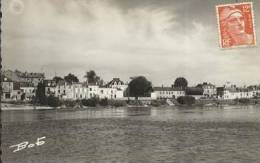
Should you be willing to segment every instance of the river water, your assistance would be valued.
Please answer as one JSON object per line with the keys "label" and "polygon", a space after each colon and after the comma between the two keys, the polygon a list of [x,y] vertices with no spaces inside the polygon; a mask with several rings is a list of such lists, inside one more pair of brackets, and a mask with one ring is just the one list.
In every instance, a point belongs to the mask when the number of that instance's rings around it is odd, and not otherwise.
{"label": "river water", "polygon": [[[74,111],[68,110],[35,110],[13,111],[2,111],[1,115],[2,127],[2,159],[3,163],[74,163],[97,162],[121,162],[125,163],[136,162],[229,162],[260,162],[260,106],[225,106],[227,107],[189,108],[166,107],[146,109],[141,111],[124,108],[99,108]],[[9,147],[26,141],[35,146],[26,146],[21,150],[14,152],[18,147]],[[41,145],[35,145],[37,138],[45,137]]]}

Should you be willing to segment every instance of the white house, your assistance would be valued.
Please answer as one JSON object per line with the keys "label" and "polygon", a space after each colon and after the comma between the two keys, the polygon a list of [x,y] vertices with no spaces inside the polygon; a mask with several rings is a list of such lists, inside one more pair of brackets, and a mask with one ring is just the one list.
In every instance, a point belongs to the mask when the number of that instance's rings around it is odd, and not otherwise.
{"label": "white house", "polygon": [[99,86],[97,85],[88,85],[88,97],[90,98],[94,97],[99,96]]}
{"label": "white house", "polygon": [[127,89],[128,85],[126,84],[121,80],[119,79],[121,78],[113,78],[112,80],[105,85],[105,87],[112,88],[120,89],[121,90],[125,91]]}
{"label": "white house", "polygon": [[31,100],[36,94],[36,88],[31,86],[24,86],[20,87],[21,92],[26,96],[24,97],[26,101],[27,100]]}
{"label": "white house", "polygon": [[203,92],[203,96],[208,98],[215,97],[217,93],[217,91],[215,85],[214,85],[210,83],[204,83],[200,86],[202,86]]}
{"label": "white house", "polygon": [[153,88],[153,92],[151,94],[151,98],[154,99],[162,99],[177,98],[181,96],[185,96],[185,91],[181,89],[177,88],[167,87],[163,87],[164,86],[160,87],[155,87]]}
{"label": "white house", "polygon": [[235,89],[224,89],[224,92],[223,99],[234,99],[249,98],[253,98],[254,96],[254,91],[252,90],[250,90],[246,88],[239,88]]}

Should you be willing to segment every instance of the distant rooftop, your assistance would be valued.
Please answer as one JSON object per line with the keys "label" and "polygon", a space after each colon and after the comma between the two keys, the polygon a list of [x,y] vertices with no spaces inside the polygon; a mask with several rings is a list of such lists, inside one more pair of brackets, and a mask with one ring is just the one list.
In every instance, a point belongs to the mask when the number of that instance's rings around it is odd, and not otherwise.
{"label": "distant rooftop", "polygon": [[106,86],[117,85],[124,85],[124,83],[121,79],[120,81],[120,78],[113,78],[111,81],[106,84]]}
{"label": "distant rooftop", "polygon": [[32,73],[24,72],[22,72],[18,70],[13,71],[11,70],[3,70],[2,72],[2,76],[3,75],[14,81],[21,82],[22,82],[27,78],[45,78],[45,74],[43,73],[30,72]]}

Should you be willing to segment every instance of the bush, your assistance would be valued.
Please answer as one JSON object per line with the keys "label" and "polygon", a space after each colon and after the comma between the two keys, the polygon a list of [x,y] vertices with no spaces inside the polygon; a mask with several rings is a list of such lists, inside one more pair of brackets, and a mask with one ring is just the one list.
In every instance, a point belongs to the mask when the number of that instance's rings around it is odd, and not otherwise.
{"label": "bush", "polygon": [[76,106],[79,102],[72,100],[66,100],[62,101],[62,104],[66,106],[67,107],[68,107],[72,108]]}
{"label": "bush", "polygon": [[242,99],[237,99],[237,102],[244,104],[246,104],[250,103],[250,100],[245,98],[240,98]]}
{"label": "bush", "polygon": [[126,106],[127,102],[126,104],[126,101],[121,100],[123,101],[119,100],[109,100],[108,103],[109,105],[115,107],[119,107]]}
{"label": "bush", "polygon": [[108,99],[106,97],[105,99],[101,99],[99,102],[99,105],[104,106],[108,106]]}
{"label": "bush", "polygon": [[51,95],[47,97],[47,102],[48,106],[52,107],[56,107],[60,106],[61,103],[58,97],[53,97],[55,96]]}
{"label": "bush", "polygon": [[98,103],[98,99],[94,98],[90,98],[92,99],[85,99],[81,100],[82,105],[86,106],[95,107],[96,107],[97,103]]}
{"label": "bush", "polygon": [[163,105],[167,104],[166,103],[166,100],[152,100],[151,103],[151,105],[157,107]]}
{"label": "bush", "polygon": [[182,104],[191,105],[195,103],[195,98],[191,96],[181,96],[177,98],[177,101],[178,103],[184,105]]}

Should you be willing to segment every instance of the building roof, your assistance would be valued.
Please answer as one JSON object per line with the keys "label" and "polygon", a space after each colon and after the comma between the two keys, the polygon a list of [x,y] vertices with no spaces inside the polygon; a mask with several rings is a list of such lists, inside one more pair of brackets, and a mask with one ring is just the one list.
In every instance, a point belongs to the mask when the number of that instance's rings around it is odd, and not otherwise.
{"label": "building roof", "polygon": [[44,73],[34,73],[30,72],[32,73],[25,72],[23,73],[19,73],[18,76],[22,78],[44,78],[45,77]]}
{"label": "building roof", "polygon": [[207,87],[211,87],[215,88],[216,86],[210,83],[204,82],[201,84],[201,83],[196,86],[197,87],[206,88]]}
{"label": "building roof", "polygon": [[111,81],[106,84],[106,86],[117,85],[124,85],[124,83],[121,79],[120,81],[120,78],[113,78]]}
{"label": "building roof", "polygon": [[3,72],[2,70],[2,75],[6,77],[7,78],[8,78],[13,81],[21,81],[21,80],[16,73],[10,70],[4,70]]}
{"label": "building roof", "polygon": [[25,82],[19,82],[20,87],[34,87],[34,84],[33,83]]}
{"label": "building roof", "polygon": [[32,78],[43,78],[45,77],[44,73],[34,73],[30,72],[32,73],[18,71],[18,70],[13,71],[11,70],[4,70],[3,69],[2,74],[9,78],[13,81],[19,82],[23,82],[27,80],[25,79]]}

